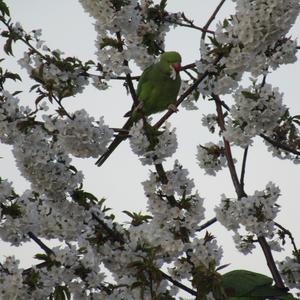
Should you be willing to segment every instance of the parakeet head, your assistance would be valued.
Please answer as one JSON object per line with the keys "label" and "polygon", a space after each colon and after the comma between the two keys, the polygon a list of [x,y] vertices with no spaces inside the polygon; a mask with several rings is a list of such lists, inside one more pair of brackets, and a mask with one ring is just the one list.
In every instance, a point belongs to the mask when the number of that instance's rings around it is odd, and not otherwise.
{"label": "parakeet head", "polygon": [[171,52],[166,52],[162,54],[160,58],[160,62],[164,67],[165,69],[169,71],[171,67],[172,68],[173,68],[177,74],[181,69],[181,57],[179,53],[174,51],[169,51]]}

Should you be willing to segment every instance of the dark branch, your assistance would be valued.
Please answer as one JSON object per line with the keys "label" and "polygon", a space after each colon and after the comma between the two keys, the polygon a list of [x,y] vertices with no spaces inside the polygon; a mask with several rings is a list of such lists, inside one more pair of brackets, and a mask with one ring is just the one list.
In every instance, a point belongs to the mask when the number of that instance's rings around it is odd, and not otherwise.
{"label": "dark branch", "polygon": [[273,278],[277,287],[282,289],[286,289],[279,272],[276,266],[270,247],[265,238],[261,236],[262,237],[258,237],[258,241],[264,253],[266,260],[268,266],[271,272]]}
{"label": "dark branch", "polygon": [[[224,146],[224,150],[227,161],[228,166],[233,183],[237,194],[239,199],[244,196],[246,195],[246,194],[243,189],[238,178],[232,155],[230,144],[223,136]],[[224,115],[222,109],[221,101],[218,95],[212,95],[212,98],[215,100],[219,126],[222,132],[225,131],[225,124]]]}
{"label": "dark branch", "polygon": [[173,278],[162,271],[160,271],[161,276],[172,283],[179,288],[183,290],[192,295],[197,296],[197,292],[195,290],[191,289],[179,282],[173,279]]}
{"label": "dark branch", "polygon": [[205,25],[204,25],[201,38],[203,40],[205,39],[206,35],[207,32],[209,27],[215,18],[221,8],[225,2],[227,0],[221,0],[221,1]]}
{"label": "dark branch", "polygon": [[293,246],[295,252],[299,251],[298,250],[298,249],[295,243],[294,237],[293,237],[291,232],[278,223],[276,222],[275,221],[275,226],[276,226],[281,230],[287,235],[288,235],[290,239]]}
{"label": "dark branch", "polygon": [[55,253],[46,245],[32,232],[31,231],[27,233],[30,238],[42,249],[49,255],[54,255],[55,257]]}
{"label": "dark branch", "polygon": [[[162,165],[163,164],[155,164],[155,167],[160,180],[162,184],[166,184],[168,183],[168,179],[164,169]],[[176,207],[174,206],[178,206],[178,204],[174,196],[168,196],[166,197],[171,206]]]}
{"label": "dark branch", "polygon": [[197,230],[199,232],[207,228],[211,225],[215,223],[216,221],[217,223],[217,218],[215,217],[211,219],[204,224],[200,226]]}
{"label": "dark branch", "polygon": [[[175,105],[177,107],[189,96],[208,75],[209,73],[210,72],[206,71],[202,74],[201,74],[195,82],[179,97]],[[174,112],[174,110],[168,110],[168,111],[154,126],[155,128],[159,128]],[[222,57],[223,56],[218,56],[213,63],[213,64],[217,64],[220,60]]]}
{"label": "dark branch", "polygon": [[214,31],[208,30],[195,25],[193,21],[187,18],[183,12],[181,15],[181,16],[183,20],[186,23],[183,23],[179,21],[177,21],[165,19],[166,22],[173,24],[175,24],[182,27],[186,27],[198,30],[202,32],[205,32],[210,34],[214,34]]}
{"label": "dark branch", "polygon": [[296,155],[300,155],[300,152],[284,144],[278,142],[263,134],[260,134],[260,136],[268,142],[275,147],[279,148],[285,151],[292,153]]}
{"label": "dark branch", "polygon": [[244,188],[244,182],[245,174],[246,164],[248,152],[248,146],[247,146],[244,151],[242,166],[241,170],[240,183],[241,186],[243,190]]}

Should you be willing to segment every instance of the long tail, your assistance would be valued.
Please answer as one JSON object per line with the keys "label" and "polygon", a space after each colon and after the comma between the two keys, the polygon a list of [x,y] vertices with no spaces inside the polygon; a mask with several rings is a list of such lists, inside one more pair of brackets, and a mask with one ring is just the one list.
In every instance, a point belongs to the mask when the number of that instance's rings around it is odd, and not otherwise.
{"label": "long tail", "polygon": [[[128,137],[124,137],[124,134],[120,133],[119,133],[112,142],[109,146],[106,152],[97,160],[95,164],[100,167],[108,158],[119,145],[122,141],[126,139]],[[133,123],[132,117],[131,119],[130,117],[121,129],[128,130],[132,127]]]}

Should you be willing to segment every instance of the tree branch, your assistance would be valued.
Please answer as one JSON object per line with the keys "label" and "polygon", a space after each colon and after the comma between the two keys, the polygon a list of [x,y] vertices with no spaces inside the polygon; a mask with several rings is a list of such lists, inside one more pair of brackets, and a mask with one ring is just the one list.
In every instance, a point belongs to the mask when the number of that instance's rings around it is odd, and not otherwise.
{"label": "tree branch", "polygon": [[[175,105],[177,107],[193,92],[204,79],[208,76],[209,72],[207,71],[206,71],[202,74],[201,74],[195,82],[179,97]],[[165,114],[154,126],[155,128],[159,128],[174,112],[174,110],[168,110]],[[222,57],[223,56],[218,56],[215,60],[213,64],[217,64],[220,60]],[[194,65],[195,64],[191,64],[190,66]]]}
{"label": "tree branch", "polygon": [[55,257],[55,253],[46,245],[32,232],[30,231],[27,233],[30,238],[42,249],[49,255],[54,255]]}
{"label": "tree branch", "polygon": [[[270,247],[267,242],[265,237],[260,236],[262,237],[258,237],[258,241],[262,249],[266,259],[269,268],[276,285],[279,288],[285,289],[285,287],[281,277],[274,260]],[[237,175],[233,160],[232,158],[230,145],[228,141],[223,137],[225,148],[225,154],[233,183],[235,187],[236,192],[239,200],[242,197],[248,197],[237,177]],[[211,95],[215,101],[217,109],[218,121],[221,131],[225,131],[225,126],[224,115],[222,111],[222,107],[220,98],[216,95]]]}
{"label": "tree branch", "polygon": [[187,22],[185,23],[181,23],[179,20],[179,22],[171,20],[165,19],[166,22],[173,24],[175,24],[182,27],[186,27],[198,30],[202,32],[211,33],[209,34],[214,34],[214,31],[213,31],[199,27],[199,26],[194,25],[194,22],[186,17],[184,13],[181,13],[181,16],[184,22]]}
{"label": "tree branch", "polygon": [[204,40],[206,36],[206,34],[208,31],[208,29],[211,24],[215,18],[221,8],[225,2],[227,0],[221,0],[221,1],[205,25],[204,25],[202,33],[201,39]]}
{"label": "tree branch", "polygon": [[[223,136],[224,146],[224,150],[227,161],[228,166],[233,183],[237,194],[239,199],[245,196],[247,196],[246,195],[242,187],[238,178],[233,159],[230,144]],[[221,130],[222,133],[226,130],[225,126],[224,115],[222,109],[221,101],[218,95],[212,95],[212,98],[215,100],[218,119],[219,126]]]}
{"label": "tree branch", "polygon": [[207,228],[211,225],[215,223],[216,221],[217,223],[217,218],[215,217],[211,219],[202,225],[197,229],[197,232],[199,232]]}
{"label": "tree branch", "polygon": [[286,289],[280,274],[276,266],[270,247],[267,242],[265,238],[261,236],[262,237],[258,237],[258,241],[262,249],[266,259],[267,264],[271,272],[273,278],[277,287],[282,289]]}
{"label": "tree branch", "polygon": [[[168,179],[162,164],[155,164],[155,168],[160,179],[161,183],[166,185],[168,183]],[[171,206],[175,207],[176,205],[178,208],[178,204],[174,196],[166,196],[167,199]]]}
{"label": "tree branch", "polygon": [[294,238],[292,234],[289,230],[285,228],[281,225],[279,223],[275,222],[275,226],[276,226],[286,234],[288,235],[290,239],[293,246],[295,252],[299,251],[298,250],[298,249],[295,242]]}
{"label": "tree branch", "polygon": [[245,174],[246,164],[248,152],[248,146],[247,146],[244,151],[242,166],[241,170],[240,183],[242,189],[244,189],[244,182]]}
{"label": "tree branch", "polygon": [[285,151],[289,152],[293,154],[298,155],[300,156],[300,152],[284,144],[279,143],[279,142],[273,140],[269,137],[263,134],[260,134],[260,136],[268,142],[275,147],[279,148]]}
{"label": "tree branch", "polygon": [[163,278],[169,281],[176,286],[181,289],[192,295],[197,296],[197,292],[195,290],[191,289],[179,282],[173,279],[173,278],[162,271],[160,269],[160,274],[161,274]]}

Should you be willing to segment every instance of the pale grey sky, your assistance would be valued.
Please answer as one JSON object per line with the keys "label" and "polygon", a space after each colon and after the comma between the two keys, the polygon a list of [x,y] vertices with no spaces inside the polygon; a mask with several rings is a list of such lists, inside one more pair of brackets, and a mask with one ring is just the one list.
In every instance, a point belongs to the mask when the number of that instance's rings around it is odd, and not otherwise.
{"label": "pale grey sky", "polygon": [[[94,59],[95,48],[94,43],[96,35],[93,28],[93,21],[83,10],[77,1],[65,0],[29,0],[25,1],[15,0],[7,0],[13,21],[20,21],[25,30],[42,28],[43,38],[51,49],[58,48],[69,55],[73,55],[83,60]],[[107,197],[107,206],[111,207],[119,220],[129,220],[122,214],[122,210],[145,211],[146,202],[140,182],[148,179],[149,167],[143,167],[134,154],[130,151],[128,142],[124,142],[101,168],[96,167],[93,160],[75,160],[78,168],[85,171],[85,189],[100,197]],[[179,148],[175,155],[164,164],[166,169],[172,166],[175,159],[188,169],[201,196],[205,198],[206,216],[207,220],[214,217],[213,208],[220,202],[220,194],[224,193],[228,196],[235,197],[234,190],[228,170],[220,172],[214,177],[204,175],[204,171],[199,168],[195,159],[196,145],[216,140],[201,125],[202,114],[214,113],[215,109],[213,104],[202,100],[200,110],[191,112],[182,109],[169,120],[177,129]],[[272,157],[262,142],[258,138],[249,152],[249,158],[246,173],[246,193],[251,194],[256,190],[262,190],[270,180],[280,186],[282,193],[279,203],[283,206],[277,220],[295,235],[296,242],[300,243],[299,208],[299,167],[288,161],[281,161]],[[124,122],[123,115],[132,104],[120,82],[112,83],[112,88],[104,92],[100,92],[91,87],[85,90],[83,94],[73,99],[67,100],[71,110],[84,108],[95,117],[104,116],[106,123],[113,127],[121,127]],[[219,225],[214,225],[208,230],[216,236],[219,243],[224,249],[223,264],[231,263],[227,270],[237,268],[244,268],[269,274],[259,247],[253,255],[245,256],[236,252],[230,233]],[[294,114],[299,114],[300,106],[298,98],[299,72],[299,62],[293,65],[284,66],[270,76],[269,81],[284,93],[284,100]],[[199,31],[178,28],[171,31],[167,39],[166,49],[179,51],[182,55],[184,64],[193,62],[199,56]],[[170,0],[168,7],[171,11],[184,11],[198,26],[203,26],[213,10],[220,1],[214,0],[186,0]],[[0,162],[1,176],[15,182],[16,191],[21,192],[29,186],[19,175],[7,146],[0,145],[0,156],[4,157]],[[30,81],[25,80],[17,89],[25,91],[20,97],[26,104],[33,103],[29,93]],[[26,251],[18,249],[18,257],[24,258],[24,265],[28,266],[31,262],[29,258],[37,252],[31,252],[31,246],[26,246]],[[221,20],[233,12],[233,4],[228,0],[217,19]],[[0,248],[0,256],[12,254],[11,248],[6,245]],[[300,25],[299,19],[292,31],[292,37],[299,37]],[[6,61],[12,70],[19,70],[11,58]],[[242,152],[234,148],[234,156],[241,162]],[[18,58],[25,49],[21,47],[15,47],[15,54]],[[276,258],[285,257],[290,252],[275,254]],[[230,97],[226,97],[225,101],[231,101]],[[28,76],[22,71],[24,79]],[[0,55],[3,55],[1,43]]]}

